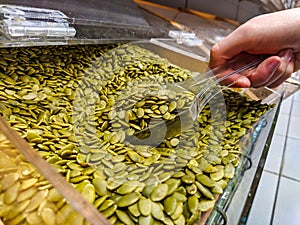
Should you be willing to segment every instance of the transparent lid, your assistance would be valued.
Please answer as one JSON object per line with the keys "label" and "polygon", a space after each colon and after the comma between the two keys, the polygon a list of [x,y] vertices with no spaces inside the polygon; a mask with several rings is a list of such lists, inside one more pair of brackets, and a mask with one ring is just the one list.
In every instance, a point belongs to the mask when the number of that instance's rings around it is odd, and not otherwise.
{"label": "transparent lid", "polygon": [[133,1],[124,0],[120,1],[112,0],[114,1],[95,1],[91,0],[85,1],[46,1],[35,1],[13,0],[0,4],[0,46],[27,46],[35,44],[44,45],[64,43],[66,44],[89,43],[108,43],[129,41],[154,37],[166,37],[169,25],[164,21],[149,16],[146,12],[139,10]]}

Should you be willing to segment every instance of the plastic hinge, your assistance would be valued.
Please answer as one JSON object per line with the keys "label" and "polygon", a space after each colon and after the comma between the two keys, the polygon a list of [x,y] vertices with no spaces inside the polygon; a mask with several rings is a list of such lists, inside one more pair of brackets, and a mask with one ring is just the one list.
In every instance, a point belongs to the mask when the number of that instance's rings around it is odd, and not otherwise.
{"label": "plastic hinge", "polygon": [[38,8],[18,6],[12,5],[0,5],[0,13],[2,20],[0,20],[0,31],[6,35],[12,37],[74,37],[76,33],[75,28],[69,26],[68,17],[60,11],[56,10]]}
{"label": "plastic hinge", "polygon": [[182,31],[178,31],[170,30],[168,36],[169,34],[169,37],[176,39],[177,43],[182,44],[184,44],[188,46],[198,46],[203,44],[203,40],[202,40],[196,36],[196,34],[192,32]]}

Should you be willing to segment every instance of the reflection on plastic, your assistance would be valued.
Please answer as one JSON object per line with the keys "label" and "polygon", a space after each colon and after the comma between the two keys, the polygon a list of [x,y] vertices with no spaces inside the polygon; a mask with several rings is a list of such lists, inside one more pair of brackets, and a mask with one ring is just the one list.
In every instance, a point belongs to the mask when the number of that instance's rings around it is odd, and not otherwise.
{"label": "reflection on plastic", "polygon": [[0,5],[0,14],[2,14],[4,19],[0,23],[0,31],[6,35],[13,38],[20,37],[74,37],[76,33],[75,28],[69,26],[67,19],[68,17],[61,12],[57,10],[42,9],[40,8],[27,7],[8,5]]}

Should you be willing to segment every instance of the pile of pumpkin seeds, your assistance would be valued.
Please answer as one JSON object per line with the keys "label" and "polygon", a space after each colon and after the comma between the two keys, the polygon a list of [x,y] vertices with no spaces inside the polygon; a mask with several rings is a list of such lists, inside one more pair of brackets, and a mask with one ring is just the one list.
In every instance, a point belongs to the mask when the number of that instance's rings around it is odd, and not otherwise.
{"label": "pile of pumpkin seeds", "polygon": [[[186,108],[193,99],[192,93],[168,93],[161,87],[166,84],[185,80],[193,76],[190,72],[175,65],[147,50],[133,45],[104,45],[100,46],[84,45],[82,46],[60,46],[17,48],[0,48],[0,113],[13,128],[50,164],[81,192],[112,224],[195,224],[201,218],[201,214],[213,208],[216,196],[222,193],[228,182],[235,174],[235,169],[243,153],[239,145],[239,141],[259,118],[272,107],[257,101],[252,101],[241,95],[228,89],[223,94],[226,102],[227,112],[226,120],[218,122],[212,118],[209,104],[204,108],[194,126],[179,135],[163,141],[157,146],[133,145],[125,138],[149,125],[150,120],[173,120],[179,110]],[[6,214],[1,214],[1,218],[7,222]],[[4,205],[7,212],[13,207]]]}
{"label": "pile of pumpkin seeds", "polygon": [[29,163],[19,151],[13,147],[3,134],[0,132],[0,181],[0,213],[3,224],[22,224],[26,225],[37,224],[53,225],[64,224],[88,224],[80,214],[72,208],[58,191],[37,171],[33,165]]}

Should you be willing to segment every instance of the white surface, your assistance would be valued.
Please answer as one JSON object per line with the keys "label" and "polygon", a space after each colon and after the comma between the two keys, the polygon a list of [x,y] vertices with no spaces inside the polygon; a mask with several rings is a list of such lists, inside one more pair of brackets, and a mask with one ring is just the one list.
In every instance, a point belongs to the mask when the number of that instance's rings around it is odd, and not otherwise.
{"label": "white surface", "polygon": [[[283,168],[282,175],[286,176],[290,178],[296,179],[296,180],[300,181],[300,165],[299,161],[300,157],[300,139],[298,139],[288,138],[287,141],[286,150],[283,164]],[[300,193],[300,188],[299,190],[299,195]],[[300,132],[300,130],[297,131]]]}
{"label": "white surface", "polygon": [[[268,155],[264,174],[259,185],[248,220],[247,225],[300,225],[300,166],[299,162],[300,156],[300,91],[299,91],[283,102],[281,109],[280,114]],[[276,180],[280,179],[278,183],[274,182],[276,177]]]}
{"label": "white surface", "polygon": [[288,133],[289,137],[293,138],[300,139],[300,117],[292,116],[291,117],[291,121]]}
{"label": "white surface", "polygon": [[274,133],[276,134],[283,135],[285,136],[287,132],[287,128],[289,117],[289,115],[285,114],[279,114],[278,121],[277,121]]}
{"label": "white surface", "polygon": [[286,137],[282,135],[275,134],[272,139],[272,143],[271,143],[265,166],[264,169],[267,171],[272,172],[278,175],[280,171],[281,163],[283,155],[283,153]]}
{"label": "white surface", "polygon": [[250,213],[249,216],[248,220],[247,225],[267,225],[271,219],[274,201],[276,192],[276,188],[278,177],[278,176],[268,172],[263,172],[261,179],[260,185],[259,185],[255,199],[253,203],[253,208]]}
{"label": "white surface", "polygon": [[280,183],[277,203],[275,209],[275,213],[273,221],[273,225],[299,225],[300,217],[300,182],[296,181],[282,177]]}

